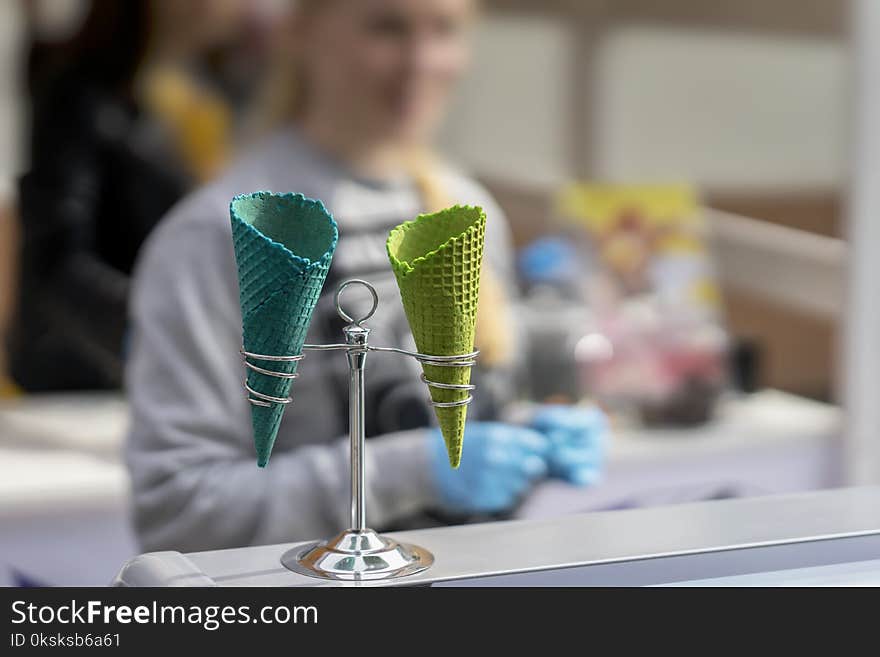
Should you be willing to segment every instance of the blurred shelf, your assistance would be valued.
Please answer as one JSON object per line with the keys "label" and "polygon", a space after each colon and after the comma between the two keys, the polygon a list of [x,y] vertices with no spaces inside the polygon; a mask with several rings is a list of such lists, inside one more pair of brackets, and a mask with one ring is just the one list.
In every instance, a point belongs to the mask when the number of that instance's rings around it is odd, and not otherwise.
{"label": "blurred shelf", "polygon": [[82,508],[127,510],[129,495],[129,477],[120,457],[128,425],[128,407],[123,395],[116,393],[52,393],[20,396],[0,402],[0,519]]}
{"label": "blurred shelf", "polygon": [[87,510],[92,513],[110,512],[127,514],[130,495],[128,472],[119,459],[111,461],[70,450],[30,450],[0,447],[0,523],[6,523],[12,519],[29,518]]}
{"label": "blurred shelf", "polygon": [[121,449],[128,427],[128,406],[122,393],[79,393],[53,393],[28,395],[0,401],[0,448],[12,447],[30,450],[35,449],[67,449],[115,459]]}
{"label": "blurred shelf", "polygon": [[[0,585],[14,582],[15,572],[47,584],[98,585],[108,582],[115,568],[138,550],[129,523],[130,479],[120,456],[128,411],[120,396],[93,395],[27,397],[0,409]],[[518,512],[522,517],[546,517],[599,509],[651,506],[727,496],[749,496],[817,488],[835,485],[835,458],[843,412],[838,408],[770,390],[725,402],[710,425],[689,429],[622,430],[612,440],[604,482],[591,489],[578,489],[553,481],[541,485]]]}
{"label": "blurred shelf", "polygon": [[0,403],[0,585],[38,584],[80,586],[99,586],[109,583],[118,564],[137,552],[138,547],[129,524],[130,500],[130,479],[121,457],[127,426],[127,404],[120,394],[88,394],[29,395]]}
{"label": "blurred shelf", "polygon": [[844,412],[836,406],[807,399],[776,390],[763,390],[757,393],[730,398],[722,402],[714,419],[706,425],[688,428],[647,428],[626,430],[616,433],[608,458],[613,462],[642,462],[654,464],[712,456],[722,457],[751,450],[761,451],[835,440],[841,434]]}
{"label": "blurred shelf", "polygon": [[[121,397],[110,395],[49,395],[23,399],[0,408],[0,518],[15,513],[67,505],[125,505],[128,499],[128,475],[121,461],[121,448],[127,424],[126,404]],[[779,455],[820,454],[836,447],[844,416],[841,408],[773,390],[765,390],[757,393],[723,400],[714,420],[703,426],[688,428],[623,429],[616,432],[608,453],[608,482],[620,488],[615,480],[621,472],[645,469],[655,471],[649,478],[655,488],[664,478],[664,468],[680,469],[700,464],[694,475],[709,473],[717,466],[727,473],[738,458],[756,462],[764,458],[771,460]],[[560,492],[575,505],[581,504],[581,492],[559,483],[547,483],[524,508],[541,507],[544,494]],[[619,496],[622,491],[603,486],[587,492],[589,497],[599,493]],[[788,478],[799,478],[798,469],[792,466]],[[701,482],[706,478],[687,476],[686,481]],[[823,463],[811,464],[823,472]],[[646,489],[640,484],[633,491]]]}
{"label": "blurred shelf", "polygon": [[710,238],[720,277],[724,283],[780,304],[820,316],[834,318],[842,317],[844,309],[847,246],[843,240],[795,229],[712,209],[706,209]]}
{"label": "blurred shelf", "polygon": [[805,491],[841,485],[840,460],[842,447],[843,411],[838,407],[773,390],[766,390],[754,394],[724,401],[712,421],[700,427],[625,429],[613,433],[604,477],[600,485],[585,490],[555,480],[541,484],[515,514],[522,518],[549,517],[587,511],[646,507],[724,498],[746,497]]}

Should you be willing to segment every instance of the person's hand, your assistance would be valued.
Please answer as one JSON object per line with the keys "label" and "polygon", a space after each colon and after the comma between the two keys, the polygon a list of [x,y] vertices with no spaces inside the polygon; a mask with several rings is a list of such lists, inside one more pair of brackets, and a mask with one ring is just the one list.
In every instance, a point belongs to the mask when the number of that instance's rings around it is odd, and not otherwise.
{"label": "person's hand", "polygon": [[438,429],[430,433],[430,462],[441,505],[448,511],[470,513],[488,513],[510,509],[531,487],[535,481],[547,475],[548,471],[547,457],[549,448],[548,440],[541,434],[529,428],[499,423],[468,422],[465,431],[461,464],[457,470],[449,466],[446,447]]}
{"label": "person's hand", "polygon": [[531,427],[545,435],[551,444],[548,455],[549,475],[579,486],[587,486],[597,483],[601,477],[608,434],[608,423],[605,415],[599,408],[555,405],[548,405],[540,408],[531,420]]}

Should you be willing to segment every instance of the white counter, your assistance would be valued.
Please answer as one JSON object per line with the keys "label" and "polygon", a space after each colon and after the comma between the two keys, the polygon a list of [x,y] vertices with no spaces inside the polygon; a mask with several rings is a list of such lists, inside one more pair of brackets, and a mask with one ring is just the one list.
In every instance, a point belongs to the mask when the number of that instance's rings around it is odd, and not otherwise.
{"label": "white counter", "polygon": [[866,487],[737,500],[714,501],[638,510],[584,514],[549,519],[478,524],[395,533],[393,538],[431,550],[436,560],[428,570],[392,581],[346,582],[318,579],[286,570],[279,558],[298,543],[193,553],[162,552],[142,555],[122,567],[116,584],[128,586],[396,586],[417,585],[482,586],[631,586],[679,583],[684,584],[749,576],[749,584],[791,584],[819,577],[824,584],[868,584],[880,578],[876,557],[880,550],[880,487]]}

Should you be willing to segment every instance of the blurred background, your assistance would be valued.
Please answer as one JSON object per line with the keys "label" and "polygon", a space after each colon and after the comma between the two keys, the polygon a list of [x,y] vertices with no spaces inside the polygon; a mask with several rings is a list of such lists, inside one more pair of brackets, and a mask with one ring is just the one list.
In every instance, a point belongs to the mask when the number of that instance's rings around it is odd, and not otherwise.
{"label": "blurred background", "polygon": [[[439,148],[492,190],[512,223],[522,298],[516,315],[530,330],[528,379],[519,382],[520,403],[597,399],[612,416],[614,434],[603,482],[584,492],[555,482],[543,485],[516,514],[535,517],[880,482],[880,444],[871,433],[878,353],[876,213],[880,208],[869,183],[877,159],[875,55],[880,19],[865,3],[836,0],[487,0],[477,31],[473,66],[458,93]],[[80,38],[89,0],[0,0],[0,330],[9,349],[0,354],[0,584],[104,584],[137,549],[128,526],[128,476],[119,456],[127,425],[121,361],[101,347],[123,334],[127,281],[139,245],[157,219],[189,188],[218,174],[259,128],[261,85],[272,51],[273,26],[285,2],[180,2],[154,30],[164,35],[167,59],[184,58],[187,66],[159,67],[138,78],[137,107],[95,93],[68,103],[54,76],[72,61],[100,59],[111,75],[132,75],[125,61],[90,51]],[[84,155],[53,150],[54,133],[92,120],[137,184],[113,183],[63,215],[74,224],[94,212],[106,223],[126,211],[131,228],[117,234],[118,261],[110,278],[90,269],[95,263],[71,262],[65,285],[42,295],[38,272],[60,247],[21,220],[53,200],[40,186],[55,181],[52,162]],[[82,314],[98,318],[106,336],[78,333]],[[75,161],[82,175],[64,184],[92,190],[87,158]],[[78,297],[79,286],[99,285],[102,297],[91,305]],[[71,345],[88,356],[88,364],[74,362]],[[74,89],[88,87],[91,80],[73,78]],[[43,244],[38,256],[21,245]]]}

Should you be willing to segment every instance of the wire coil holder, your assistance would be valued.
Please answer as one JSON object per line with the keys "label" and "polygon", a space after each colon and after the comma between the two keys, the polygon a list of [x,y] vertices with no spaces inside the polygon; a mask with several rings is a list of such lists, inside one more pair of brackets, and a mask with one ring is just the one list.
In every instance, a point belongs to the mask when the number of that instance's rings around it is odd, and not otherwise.
{"label": "wire coil holder", "polygon": [[[368,341],[370,330],[362,324],[374,315],[379,305],[378,292],[369,282],[359,279],[350,279],[339,284],[334,296],[335,309],[341,318],[348,323],[343,329],[345,343],[319,345],[305,344],[302,351],[345,351],[349,364],[349,423],[351,482],[350,507],[350,527],[332,538],[295,547],[282,555],[281,562],[286,568],[298,573],[319,578],[348,581],[391,579],[414,574],[430,567],[434,559],[430,551],[416,545],[400,543],[380,535],[366,526],[365,479],[364,369],[368,352],[390,353],[412,357],[423,366],[469,368],[474,366],[479,352],[446,356],[423,354],[394,347],[371,346]],[[269,369],[268,363],[299,363],[306,354],[288,356],[259,354],[246,351],[242,346],[240,353],[247,369],[265,375],[285,379],[296,379],[300,374]],[[353,284],[365,287],[373,297],[370,311],[357,319],[345,312],[340,303],[341,293]],[[475,386],[470,384],[449,384],[430,380],[422,373],[421,380],[430,388],[468,393],[463,399],[440,403],[428,396],[429,402],[433,407],[448,408],[470,404]],[[245,377],[244,385],[249,403],[262,407],[291,403],[292,399],[271,396],[254,390]]]}

